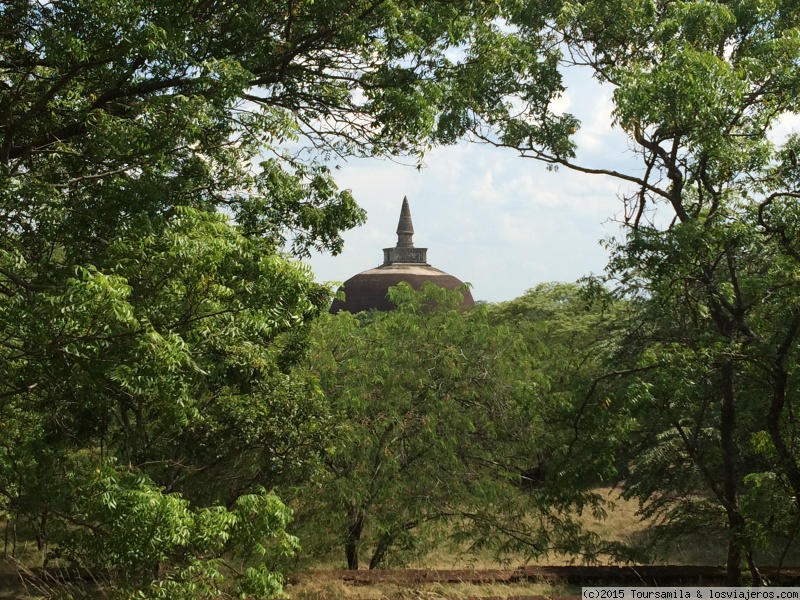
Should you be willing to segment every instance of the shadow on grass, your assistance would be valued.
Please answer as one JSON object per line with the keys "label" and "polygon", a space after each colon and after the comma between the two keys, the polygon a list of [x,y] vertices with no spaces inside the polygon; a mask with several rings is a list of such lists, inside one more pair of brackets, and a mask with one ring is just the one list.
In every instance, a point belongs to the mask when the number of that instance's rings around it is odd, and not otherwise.
{"label": "shadow on grass", "polygon": [[[665,533],[657,527],[649,527],[630,534],[629,544],[641,548],[652,557],[652,564],[673,565],[717,566],[725,565],[727,553],[727,534],[723,531],[712,531],[704,530],[696,533],[679,535],[672,533]],[[795,568],[800,567],[800,544],[788,544],[786,539],[775,539],[769,547],[760,549],[753,553],[756,566]]]}

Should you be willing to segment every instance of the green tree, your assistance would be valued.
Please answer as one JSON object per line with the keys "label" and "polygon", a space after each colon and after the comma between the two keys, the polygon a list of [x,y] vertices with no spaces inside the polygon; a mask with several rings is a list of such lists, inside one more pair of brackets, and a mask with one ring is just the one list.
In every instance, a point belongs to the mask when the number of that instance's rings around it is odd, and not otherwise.
{"label": "green tree", "polygon": [[[448,52],[481,31],[497,11],[497,6],[468,2],[271,2],[54,0],[9,0],[0,4],[0,447],[0,507],[9,524],[28,524],[49,554],[89,567],[109,567],[133,591],[172,585],[171,592],[217,594],[222,556],[256,556],[241,593],[271,595],[276,580],[256,557],[264,544],[243,523],[261,523],[260,535],[281,538],[288,518],[280,504],[260,490],[301,480],[314,470],[328,442],[330,423],[316,384],[293,371],[309,323],[327,304],[329,295],[295,259],[314,249],[339,252],[342,232],[364,220],[350,193],[338,190],[323,159],[330,155],[420,154],[434,139],[434,124],[447,88]],[[163,523],[144,520],[146,506],[159,507]],[[245,498],[252,514],[246,519],[237,516]],[[120,558],[120,547],[147,560]],[[96,489],[101,497],[73,492]],[[149,527],[165,533],[148,538]],[[121,527],[140,518],[141,527]],[[293,151],[305,144],[312,152]]]}
{"label": "green tree", "polygon": [[[326,461],[325,475],[310,489],[301,489],[298,502],[298,522],[343,551],[349,568],[358,568],[363,554],[368,551],[370,569],[423,553],[437,543],[467,542],[474,548],[485,547],[500,553],[518,552],[533,557],[551,552],[593,554],[612,550],[581,529],[573,516],[585,508],[600,509],[600,499],[573,484],[538,488],[530,482],[530,470],[539,459],[556,455],[564,439],[550,433],[550,419],[556,421],[554,395],[548,394],[546,369],[541,369],[525,338],[515,330],[526,326],[525,320],[513,319],[511,324],[492,324],[492,307],[481,306],[463,313],[459,294],[428,284],[418,293],[404,283],[389,291],[398,309],[388,313],[328,315],[320,321],[313,335],[308,368],[316,375],[342,426],[337,448]],[[497,310],[510,315],[510,305]]]}
{"label": "green tree", "polygon": [[[758,581],[757,553],[779,542],[785,545],[783,557],[793,544],[797,529],[798,511],[794,496],[793,476],[796,418],[784,402],[797,392],[796,383],[789,374],[797,362],[791,306],[796,303],[796,290],[786,269],[787,261],[779,246],[763,234],[756,222],[745,215],[715,231],[704,231],[701,244],[684,230],[642,243],[633,255],[645,260],[658,259],[662,272],[649,276],[639,292],[647,296],[634,301],[639,316],[626,339],[626,351],[616,358],[627,364],[649,369],[631,385],[629,397],[635,405],[640,426],[634,433],[634,445],[645,450],[632,461],[626,492],[644,501],[644,515],[659,517],[665,533],[724,527],[729,531],[728,566],[745,559],[754,578]],[[734,330],[719,316],[723,302],[736,313],[740,329]],[[717,265],[704,271],[710,278],[698,283],[697,265]],[[673,248],[664,248],[664,237]]]}
{"label": "green tree", "polygon": [[[310,526],[328,530],[345,554],[349,568],[357,569],[364,549],[371,548],[369,568],[382,566],[394,555],[426,549],[425,542],[432,525],[466,515],[514,505],[511,493],[527,453],[511,444],[511,439],[535,440],[531,434],[522,439],[520,433],[536,431],[530,391],[535,383],[525,378],[525,365],[508,330],[489,327],[484,309],[461,313],[461,294],[426,284],[422,292],[415,292],[405,283],[389,291],[398,307],[395,311],[354,316],[347,313],[325,316],[314,332],[309,364],[342,424],[338,450],[326,460],[326,475],[319,484],[318,500],[310,511],[320,516]],[[306,493],[300,502],[312,502],[313,494]]]}
{"label": "green tree", "polygon": [[[325,414],[315,385],[283,372],[281,366],[291,353],[291,329],[315,313],[315,287],[309,275],[278,256],[258,254],[260,243],[247,240],[222,217],[183,207],[157,229],[134,232],[107,245],[105,259],[115,266],[103,274],[97,267],[54,266],[54,270],[69,269],[60,285],[53,282],[27,293],[8,293],[1,309],[4,368],[0,467],[3,507],[13,525],[34,531],[47,560],[64,559],[77,566],[108,569],[127,588],[155,591],[183,581],[186,594],[216,594],[218,574],[234,575],[219,558],[240,553],[259,561],[255,548],[267,542],[235,535],[235,506],[264,486],[273,487],[296,469],[299,476],[312,467],[326,438]],[[262,523],[260,533],[280,537],[289,518],[277,500],[263,498],[246,519]],[[263,579],[262,594],[273,594],[277,580],[269,572],[252,571]],[[124,559],[123,550],[137,560]]]}
{"label": "green tree", "polygon": [[618,354],[621,340],[619,324],[624,321],[626,304],[616,301],[604,288],[576,283],[546,283],[529,290],[519,298],[489,306],[490,323],[512,327],[522,336],[540,379],[540,393],[547,397],[546,408],[539,417],[544,425],[540,441],[548,440],[542,447],[547,449],[547,454],[537,457],[538,463],[531,466],[531,474],[542,484],[555,490],[571,488],[599,513],[603,511],[604,498],[590,490],[591,486],[616,480],[619,475],[617,458],[607,449],[623,442],[629,422],[606,410],[592,416],[594,427],[589,432],[578,426],[582,413],[596,393],[600,394],[604,408],[609,398],[605,393],[605,382],[627,374],[609,370],[609,365]]}
{"label": "green tree", "polygon": [[[795,2],[778,0],[765,3],[637,0],[571,2],[567,0],[534,4],[503,3],[505,25],[493,33],[504,47],[525,46],[540,50],[540,57],[529,63],[506,60],[514,75],[505,77],[505,103],[514,110],[487,116],[480,102],[470,100],[483,83],[465,64],[458,86],[474,113],[460,125],[488,143],[517,149],[522,155],[575,171],[614,177],[631,186],[625,197],[625,240],[613,246],[608,279],[643,312],[632,322],[627,353],[619,353],[622,369],[640,373],[617,393],[627,401],[620,415],[633,414],[643,434],[632,458],[631,474],[649,472],[649,483],[628,488],[649,508],[674,498],[676,508],[687,508],[686,498],[699,492],[717,514],[722,511],[728,535],[728,583],[739,584],[745,557],[758,580],[752,552],[761,544],[768,523],[796,523],[800,499],[796,447],[796,420],[791,409],[796,393],[797,333],[797,183],[796,136],[776,142],[769,133],[784,115],[798,113],[800,40],[797,33],[800,9]],[[580,125],[576,116],[553,111],[553,101],[563,90],[560,67],[581,66],[613,90],[613,125],[626,133],[640,163],[629,172],[577,162],[573,136]],[[592,394],[593,407],[581,402],[581,419],[588,427],[602,410],[603,394]],[[759,499],[774,492],[781,507],[770,520]],[[473,46],[473,66],[497,60],[481,46]],[[660,514],[669,518],[692,513],[683,509]]]}

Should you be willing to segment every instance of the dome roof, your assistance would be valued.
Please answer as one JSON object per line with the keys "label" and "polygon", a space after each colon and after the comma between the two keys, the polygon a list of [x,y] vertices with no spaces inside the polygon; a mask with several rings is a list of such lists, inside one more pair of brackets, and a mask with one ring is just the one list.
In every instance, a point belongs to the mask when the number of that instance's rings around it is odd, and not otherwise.
{"label": "dome roof", "polygon": [[[345,295],[345,301],[335,299],[329,312],[336,313],[343,310],[353,313],[369,310],[389,311],[396,307],[387,297],[388,288],[405,281],[418,290],[428,281],[440,287],[452,290],[465,284],[457,278],[427,264],[427,248],[414,248],[412,237],[414,232],[407,198],[404,198],[397,230],[398,242],[395,248],[384,248],[384,262],[381,266],[362,272],[345,281],[341,289]],[[469,289],[463,289],[463,306],[474,306],[474,301]]]}

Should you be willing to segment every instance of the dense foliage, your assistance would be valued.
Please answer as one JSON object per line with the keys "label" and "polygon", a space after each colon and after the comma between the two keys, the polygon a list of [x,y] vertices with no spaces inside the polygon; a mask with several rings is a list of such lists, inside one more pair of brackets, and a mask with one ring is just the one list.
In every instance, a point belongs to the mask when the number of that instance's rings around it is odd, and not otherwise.
{"label": "dense foliage", "polygon": [[350,193],[337,190],[328,169],[316,160],[326,154],[420,154],[433,139],[433,126],[446,83],[447,52],[481,29],[497,8],[473,2],[238,2],[210,1],[8,0],[0,3],[0,510],[12,530],[35,534],[47,560],[109,571],[123,593],[213,596],[222,588],[265,597],[275,593],[278,579],[266,566],[267,538],[282,539],[277,554],[292,549],[283,532],[289,515],[265,489],[303,479],[316,469],[330,434],[326,409],[315,383],[293,372],[308,323],[327,305],[329,295],[295,259],[314,249],[339,252],[342,232],[364,220]]}
{"label": "dense foliage", "polygon": [[525,465],[539,428],[534,393],[536,382],[514,336],[507,329],[491,328],[482,309],[461,314],[461,294],[438,288],[429,283],[417,294],[406,283],[392,289],[391,296],[398,308],[391,312],[354,316],[347,313],[326,316],[315,329],[309,363],[342,426],[338,449],[326,461],[326,473],[315,492],[307,489],[301,497],[311,518],[310,528],[318,537],[328,533],[345,551],[348,568],[358,568],[363,549],[371,547],[370,568],[382,566],[390,555],[422,548],[432,525],[476,513],[511,510],[514,505],[512,488]]}
{"label": "dense foliage", "polygon": [[[791,547],[800,523],[798,396],[800,136],[777,140],[771,130],[800,103],[800,6],[793,0],[706,2],[662,0],[442,1],[208,1],[8,0],[0,3],[0,512],[9,527],[34,534],[48,562],[106,570],[123,596],[212,598],[223,590],[265,598],[278,592],[281,577],[271,569],[297,546],[286,530],[291,514],[269,489],[300,490],[297,508],[329,517],[326,531],[344,548],[351,567],[368,546],[373,567],[424,543],[427,523],[444,518],[454,533],[471,528],[477,539],[510,539],[533,554],[552,548],[595,555],[603,546],[580,531],[569,515],[601,505],[586,484],[625,477],[625,491],[668,530],[725,529],[729,583],[739,584],[744,562],[758,581],[758,551],[777,540]],[[625,238],[614,245],[606,280],[621,301],[611,303],[602,287],[543,286],[510,303],[462,315],[437,291],[395,290],[400,310],[388,315],[327,317],[314,326],[330,296],[296,260],[314,249],[339,252],[342,232],[365,217],[321,161],[332,155],[420,155],[434,142],[453,142],[465,134],[557,166],[625,181]],[[614,90],[613,124],[626,133],[641,165],[628,173],[576,162],[577,117],[555,109],[565,67],[578,65]],[[524,480],[541,486],[522,503]],[[422,310],[434,295],[439,308]]]}
{"label": "dense foliage", "polygon": [[[307,366],[320,383],[340,428],[336,447],[326,459],[323,476],[298,491],[298,522],[312,552],[343,551],[349,568],[359,568],[362,554],[369,553],[369,568],[402,563],[431,549],[433,544],[464,544],[508,556],[581,555],[589,561],[601,553],[619,556],[621,548],[581,529],[577,516],[583,511],[602,516],[604,499],[591,490],[591,482],[579,480],[586,472],[569,466],[574,454],[563,441],[570,435],[571,395],[591,378],[584,362],[606,340],[597,334],[602,310],[593,310],[577,285],[541,286],[513,302],[463,311],[460,294],[426,284],[420,293],[401,283],[389,293],[398,308],[393,312],[325,315],[314,328]],[[601,482],[606,473],[597,473],[592,482]]]}
{"label": "dense foliage", "polygon": [[[715,2],[641,0],[566,2],[504,3],[504,15],[514,40],[542,49],[553,65],[580,66],[613,90],[613,124],[627,135],[640,164],[629,172],[577,162],[573,136],[581,123],[572,115],[555,111],[552,101],[561,86],[557,66],[544,77],[541,68],[520,64],[506,97],[523,110],[485,117],[478,110],[464,127],[489,143],[516,148],[521,154],[560,167],[614,177],[631,186],[625,195],[625,240],[615,245],[606,279],[641,312],[631,323],[624,349],[607,369],[632,373],[611,404],[621,419],[635,417],[627,492],[641,499],[645,513],[659,515],[670,525],[722,524],[728,531],[728,583],[739,584],[745,559],[757,581],[756,551],[771,535],[786,536],[791,545],[800,513],[797,423],[794,409],[797,393],[798,297],[797,135],[777,140],[770,132],[784,116],[797,114],[800,88],[800,5],[791,0]],[[597,425],[589,416],[601,413],[602,395],[594,395],[595,411],[583,409],[582,420],[588,429]],[[530,93],[530,82],[537,81],[553,93],[548,99]],[[619,452],[612,445],[606,455]]]}

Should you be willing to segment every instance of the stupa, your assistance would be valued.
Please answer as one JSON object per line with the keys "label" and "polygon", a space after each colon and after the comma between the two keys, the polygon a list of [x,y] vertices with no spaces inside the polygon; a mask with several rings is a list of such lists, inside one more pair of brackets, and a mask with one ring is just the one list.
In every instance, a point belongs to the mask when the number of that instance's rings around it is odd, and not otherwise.
{"label": "stupa", "polygon": [[[425,282],[431,282],[438,286],[452,290],[465,285],[462,281],[451,275],[433,267],[427,261],[427,248],[416,248],[413,243],[414,232],[408,199],[404,196],[397,231],[398,240],[395,247],[383,249],[384,257],[383,264],[377,267],[360,273],[345,281],[340,291],[344,291],[345,300],[335,299],[330,309],[331,314],[342,310],[354,313],[370,310],[387,311],[394,309],[395,305],[387,297],[388,289],[403,281],[407,282],[415,289],[421,289]],[[466,307],[473,306],[474,301],[469,290],[465,288],[460,290],[464,297],[462,305]]]}

